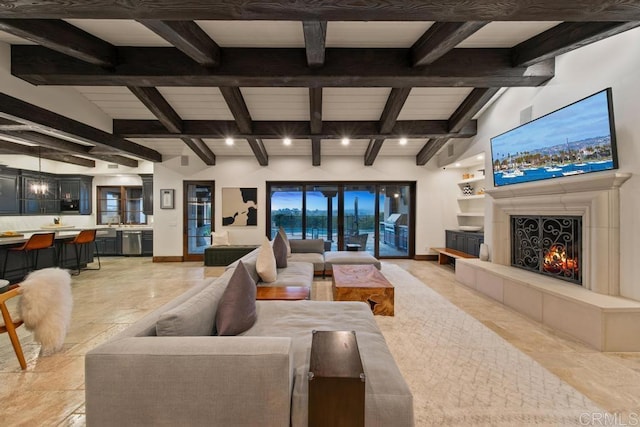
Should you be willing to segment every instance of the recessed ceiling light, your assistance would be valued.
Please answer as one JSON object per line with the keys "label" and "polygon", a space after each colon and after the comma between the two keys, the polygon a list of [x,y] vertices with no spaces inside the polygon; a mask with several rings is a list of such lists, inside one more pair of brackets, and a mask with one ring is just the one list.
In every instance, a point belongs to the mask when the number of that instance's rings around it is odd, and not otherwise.
{"label": "recessed ceiling light", "polygon": [[230,137],[229,137],[225,139],[225,144],[229,146],[234,145],[234,139]]}
{"label": "recessed ceiling light", "polygon": [[287,137],[283,139],[283,144],[287,146],[291,145],[292,142],[290,138]]}
{"label": "recessed ceiling light", "polygon": [[455,163],[455,167],[460,167],[461,165],[459,162],[457,163]]}
{"label": "recessed ceiling light", "polygon": [[341,144],[345,146],[348,145],[349,145],[350,141],[349,138],[345,137],[346,138],[342,138],[341,143]]}
{"label": "recessed ceiling light", "polygon": [[407,143],[407,138],[400,138],[399,143],[401,145],[406,145]]}

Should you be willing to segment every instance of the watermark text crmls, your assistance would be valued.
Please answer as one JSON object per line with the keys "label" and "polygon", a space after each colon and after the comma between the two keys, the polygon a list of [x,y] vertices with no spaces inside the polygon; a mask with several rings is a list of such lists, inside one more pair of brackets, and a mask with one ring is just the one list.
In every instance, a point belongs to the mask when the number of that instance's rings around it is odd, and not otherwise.
{"label": "watermark text crmls", "polygon": [[587,426],[640,426],[640,414],[632,412],[627,414],[600,412],[586,412],[580,414],[579,421],[580,425]]}

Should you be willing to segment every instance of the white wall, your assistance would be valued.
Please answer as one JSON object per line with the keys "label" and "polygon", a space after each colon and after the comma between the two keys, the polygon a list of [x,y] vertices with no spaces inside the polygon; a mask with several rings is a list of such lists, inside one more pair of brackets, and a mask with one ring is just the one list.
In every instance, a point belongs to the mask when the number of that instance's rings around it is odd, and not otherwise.
{"label": "white wall", "polygon": [[[633,173],[632,177],[621,189],[621,216],[620,221],[621,235],[621,278],[620,289],[623,296],[640,300],[640,282],[635,278],[640,277],[640,247],[640,222],[637,217],[640,210],[640,178],[638,174],[640,167],[640,81],[638,74],[640,59],[637,48],[640,44],[640,29],[634,29],[561,56],[556,59],[556,76],[544,86],[536,88],[511,88],[480,117],[477,135],[469,148],[461,157],[467,157],[483,152],[490,152],[489,139],[519,125],[520,112],[529,106],[533,107],[533,119],[608,87],[612,87],[620,172]],[[491,233],[490,198],[488,198],[485,222],[485,238],[490,239]],[[491,171],[490,157],[486,156],[486,170]]]}
{"label": "white wall", "polygon": [[176,209],[159,209],[158,203],[154,203],[154,256],[182,256],[182,216],[183,180],[215,180],[214,226],[216,230],[221,230],[221,188],[226,187],[258,187],[258,227],[223,227],[230,232],[232,243],[247,244],[259,243],[265,234],[266,204],[265,181],[319,181],[352,180],[377,181],[417,181],[416,254],[427,254],[429,247],[444,245],[444,227],[456,227],[456,195],[458,190],[455,182],[460,179],[458,171],[444,170],[430,166],[416,166],[415,158],[379,157],[372,167],[364,167],[362,157],[345,157],[329,156],[323,157],[321,167],[312,167],[310,157],[270,157],[268,167],[261,167],[253,157],[219,158],[216,166],[208,167],[194,156],[190,156],[190,166],[180,166],[180,158],[176,157],[155,165],[154,172],[154,199],[158,201],[160,189],[175,189]]}

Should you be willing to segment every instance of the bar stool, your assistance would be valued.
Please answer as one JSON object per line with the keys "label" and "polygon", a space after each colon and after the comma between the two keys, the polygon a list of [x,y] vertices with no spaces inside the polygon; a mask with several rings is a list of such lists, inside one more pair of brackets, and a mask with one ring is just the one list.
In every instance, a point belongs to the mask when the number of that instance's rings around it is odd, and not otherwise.
{"label": "bar stool", "polygon": [[[8,259],[10,254],[19,252],[23,253],[26,259],[27,272],[32,270],[37,269],[38,257],[39,250],[53,248],[55,252],[54,242],[55,238],[55,233],[51,233],[43,233],[33,234],[23,245],[16,247],[8,248],[5,257],[3,272],[6,277]],[[35,256],[30,256],[31,252],[35,252]],[[54,257],[55,260],[58,257]]]}
{"label": "bar stool", "polygon": [[71,241],[67,241],[63,247],[63,249],[67,247],[67,245],[73,245],[75,253],[76,261],[76,267],[77,273],[74,273],[74,275],[79,275],[81,270],[80,265],[80,257],[83,245],[89,244],[93,242],[94,244],[95,255],[96,255],[98,262],[98,268],[84,268],[87,270],[100,270],[101,264],[98,251],[98,247],[96,241],[96,229],[89,229],[85,230],[81,230],[77,236]]}

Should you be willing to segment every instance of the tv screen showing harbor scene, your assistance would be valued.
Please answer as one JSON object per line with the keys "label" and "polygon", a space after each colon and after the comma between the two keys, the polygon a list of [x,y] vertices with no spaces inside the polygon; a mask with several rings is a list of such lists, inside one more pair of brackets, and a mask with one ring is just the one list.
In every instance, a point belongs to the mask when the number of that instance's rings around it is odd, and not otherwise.
{"label": "tv screen showing harbor scene", "polygon": [[495,137],[491,139],[491,144],[494,186],[499,186],[588,173],[618,168],[611,97],[611,89],[609,88],[590,96]]}

